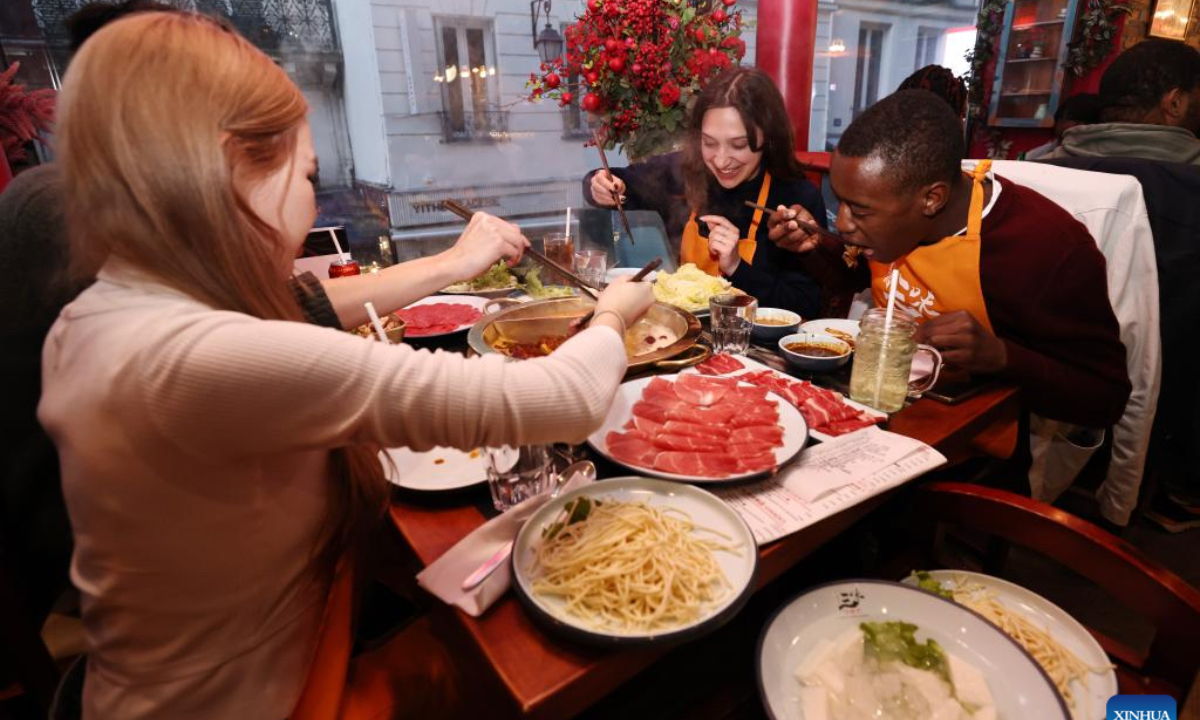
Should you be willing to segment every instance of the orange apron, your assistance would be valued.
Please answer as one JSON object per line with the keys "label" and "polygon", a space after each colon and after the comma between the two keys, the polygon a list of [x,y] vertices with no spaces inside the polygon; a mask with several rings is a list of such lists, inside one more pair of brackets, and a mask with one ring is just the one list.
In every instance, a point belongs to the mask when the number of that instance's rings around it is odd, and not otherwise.
{"label": "orange apron", "polygon": [[[713,276],[720,276],[719,264],[710,252],[708,239],[701,236],[695,212],[692,212],[684,229],[681,244],[681,263],[693,263],[697,268]],[[739,257],[748,264],[752,264],[757,245],[756,236],[763,214],[762,210],[756,208],[747,237],[739,240],[737,249]],[[760,205],[765,205],[768,198],[771,182],[770,172],[765,172],[757,202]]]}
{"label": "orange apron", "polygon": [[[990,333],[994,333],[988,314],[980,280],[981,229],[985,200],[984,181],[991,165],[990,160],[980,160],[972,173],[972,191],[965,234],[946,237],[934,244],[919,247],[890,264],[870,262],[872,296],[876,307],[886,307],[890,286],[890,276],[893,268],[899,270],[896,306],[920,323],[942,314],[957,311],[967,311]],[[978,449],[997,457],[1009,457],[1016,446],[1017,430],[1015,422],[1007,421],[986,429],[972,442]]]}

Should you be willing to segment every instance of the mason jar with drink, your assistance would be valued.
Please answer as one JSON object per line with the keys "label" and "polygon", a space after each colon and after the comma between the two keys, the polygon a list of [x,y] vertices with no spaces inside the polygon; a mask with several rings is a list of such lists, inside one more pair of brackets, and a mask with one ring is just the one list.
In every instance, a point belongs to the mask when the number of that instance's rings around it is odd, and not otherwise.
{"label": "mason jar with drink", "polygon": [[[942,364],[941,354],[931,346],[917,344],[914,337],[917,326],[915,321],[901,313],[894,313],[889,322],[885,308],[876,308],[867,312],[860,321],[860,332],[856,340],[850,384],[850,398],[854,400],[888,413],[899,411],[910,394],[918,396],[936,383]],[[925,382],[916,388],[910,388],[909,382],[914,355],[920,352],[933,354],[933,371]]]}

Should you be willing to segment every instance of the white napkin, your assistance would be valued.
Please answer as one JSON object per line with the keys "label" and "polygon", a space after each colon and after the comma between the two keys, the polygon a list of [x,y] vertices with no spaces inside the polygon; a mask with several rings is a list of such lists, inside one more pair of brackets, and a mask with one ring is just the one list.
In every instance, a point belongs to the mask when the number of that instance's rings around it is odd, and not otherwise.
{"label": "white napkin", "polygon": [[934,358],[929,352],[923,352],[914,356],[911,368],[908,382],[911,383],[923,380],[933,372],[934,368]]}
{"label": "white napkin", "polygon": [[[523,524],[543,505],[550,500],[551,490],[526,500],[484,524],[465,537],[417,575],[417,582],[428,591],[448,604],[456,605],[472,616],[479,616],[507,591],[511,582],[511,563],[506,561],[481,583],[468,592],[461,588],[465,579],[487,561],[508,542],[513,541]],[[562,495],[590,482],[588,475],[577,473],[564,484]]]}

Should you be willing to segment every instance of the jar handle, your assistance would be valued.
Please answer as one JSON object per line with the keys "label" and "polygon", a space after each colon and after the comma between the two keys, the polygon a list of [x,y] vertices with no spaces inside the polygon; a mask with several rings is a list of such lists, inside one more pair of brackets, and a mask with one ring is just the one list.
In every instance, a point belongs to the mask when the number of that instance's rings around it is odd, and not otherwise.
{"label": "jar handle", "polygon": [[917,346],[916,353],[924,352],[928,352],[934,356],[934,363],[933,370],[925,380],[909,384],[908,398],[912,399],[918,399],[926,392],[930,390],[935,386],[940,374],[943,364],[943,360],[939,350],[929,345],[921,344]]}

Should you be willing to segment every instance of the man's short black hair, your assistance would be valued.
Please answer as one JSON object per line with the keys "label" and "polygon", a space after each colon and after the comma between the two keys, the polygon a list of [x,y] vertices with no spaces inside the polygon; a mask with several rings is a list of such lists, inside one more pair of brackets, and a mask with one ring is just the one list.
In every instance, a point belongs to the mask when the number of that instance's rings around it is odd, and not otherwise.
{"label": "man's short black hair", "polygon": [[877,157],[883,160],[895,187],[902,188],[915,188],[939,181],[955,182],[961,174],[961,162],[965,154],[964,130],[959,118],[942,98],[926,90],[903,90],[890,95],[869,108],[853,121],[842,136],[837,147],[838,154],[849,157]]}
{"label": "man's short black hair", "polygon": [[156,11],[171,11],[176,9],[170,5],[152,0],[125,0],[121,2],[92,2],[85,5],[64,20],[68,33],[70,54],[75,54],[87,39],[104,26],[118,19],[134,13]]}
{"label": "man's short black hair", "polygon": [[1081,124],[1094,124],[1100,122],[1101,106],[1099,95],[1091,93],[1084,93],[1072,96],[1061,102],[1055,114],[1055,121],[1071,121]]}
{"label": "man's short black hair", "polygon": [[1188,92],[1200,85],[1200,51],[1180,41],[1152,38],[1143,41],[1121,53],[1103,74],[1099,91],[1102,107],[1102,121],[1107,122],[1140,122],[1146,114],[1158,106],[1165,94],[1176,88]]}

